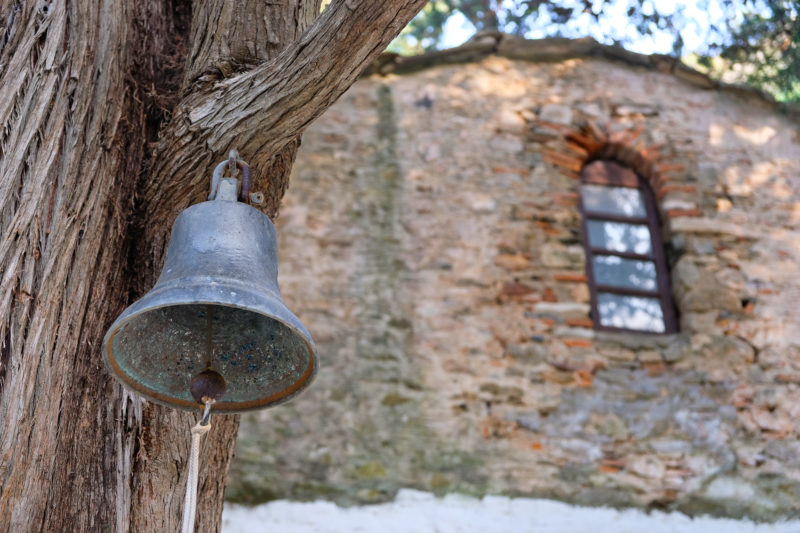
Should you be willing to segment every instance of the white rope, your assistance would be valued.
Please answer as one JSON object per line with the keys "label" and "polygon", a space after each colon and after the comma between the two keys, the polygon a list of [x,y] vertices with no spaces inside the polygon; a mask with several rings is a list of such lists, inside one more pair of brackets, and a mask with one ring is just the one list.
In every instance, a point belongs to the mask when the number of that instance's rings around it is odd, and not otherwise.
{"label": "white rope", "polygon": [[197,493],[199,466],[200,441],[202,436],[210,430],[210,411],[213,400],[206,400],[203,416],[191,429],[191,451],[189,465],[182,523],[182,533],[194,533],[194,526],[196,514]]}

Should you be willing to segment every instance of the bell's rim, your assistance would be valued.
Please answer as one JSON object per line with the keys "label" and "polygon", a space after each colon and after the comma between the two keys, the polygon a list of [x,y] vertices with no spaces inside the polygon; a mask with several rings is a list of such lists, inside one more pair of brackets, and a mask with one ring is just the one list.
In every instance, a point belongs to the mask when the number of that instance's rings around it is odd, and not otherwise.
{"label": "bell's rim", "polygon": [[[278,317],[260,311],[251,307],[209,300],[174,301],[170,303],[148,306],[142,309],[132,309],[149,295],[133,303],[114,322],[105,335],[103,342],[103,357],[105,365],[115,379],[126,388],[153,402],[169,407],[189,411],[202,411],[204,406],[194,401],[159,393],[134,380],[130,374],[122,369],[113,354],[113,339],[122,327],[145,312],[166,308],[192,304],[221,306],[260,314],[284,325],[301,337],[309,354],[307,367],[298,380],[288,387],[268,396],[246,401],[228,401],[222,400],[213,404],[212,411],[222,414],[232,414],[272,407],[289,401],[308,387],[315,379],[319,366],[318,353],[309,333]],[[297,318],[283,305],[292,317]]]}

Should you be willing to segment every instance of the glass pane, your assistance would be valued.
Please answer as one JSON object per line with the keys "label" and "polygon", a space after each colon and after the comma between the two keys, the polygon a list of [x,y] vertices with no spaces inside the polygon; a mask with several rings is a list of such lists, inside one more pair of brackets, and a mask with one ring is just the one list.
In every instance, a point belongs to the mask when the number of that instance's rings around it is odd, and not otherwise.
{"label": "glass pane", "polygon": [[589,243],[593,247],[598,247],[617,252],[631,252],[644,255],[651,255],[651,238],[649,229],[647,225],[595,220],[588,220]]}
{"label": "glass pane", "polygon": [[610,286],[654,291],[658,289],[657,277],[655,263],[651,262],[604,255],[595,255],[593,259],[594,278],[597,284]]}
{"label": "glass pane", "polygon": [[604,293],[598,293],[598,311],[601,325],[635,330],[655,332],[665,332],[665,325],[661,306],[659,299]]}
{"label": "glass pane", "polygon": [[615,187],[587,184],[583,184],[580,189],[584,208],[587,212],[618,215],[633,217],[646,217],[646,211],[642,194],[639,189],[620,187]]}

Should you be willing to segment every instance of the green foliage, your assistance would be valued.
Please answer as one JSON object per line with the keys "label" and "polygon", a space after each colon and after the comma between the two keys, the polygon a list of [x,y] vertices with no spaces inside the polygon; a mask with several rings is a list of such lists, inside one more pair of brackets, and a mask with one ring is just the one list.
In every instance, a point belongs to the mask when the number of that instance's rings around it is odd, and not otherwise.
{"label": "green foliage", "polygon": [[721,56],[735,65],[740,65],[745,71],[746,81],[773,94],[778,100],[800,102],[800,20],[798,4],[791,0],[776,0],[756,2],[751,0],[747,2],[746,11],[740,23],[732,28],[732,42],[721,48]]}
{"label": "green foliage", "polygon": [[[669,54],[686,59],[691,54],[690,62],[716,76],[749,83],[769,92],[779,100],[800,102],[800,21],[797,0],[686,0],[668,8],[654,0],[432,0],[391,45],[388,50],[406,55],[442,48],[445,24],[459,19],[475,31],[496,30],[515,35],[530,37],[558,36],[579,37],[589,34],[602,42],[630,47],[643,41],[672,43]],[[703,33],[701,45],[690,50],[685,45],[688,30]],[[696,21],[698,9],[689,10],[690,5],[709,12],[708,20]]]}
{"label": "green foliage", "polygon": [[458,11],[453,7],[453,0],[431,0],[390,45],[387,50],[405,55],[412,55],[434,50],[439,48],[441,41],[445,22]]}

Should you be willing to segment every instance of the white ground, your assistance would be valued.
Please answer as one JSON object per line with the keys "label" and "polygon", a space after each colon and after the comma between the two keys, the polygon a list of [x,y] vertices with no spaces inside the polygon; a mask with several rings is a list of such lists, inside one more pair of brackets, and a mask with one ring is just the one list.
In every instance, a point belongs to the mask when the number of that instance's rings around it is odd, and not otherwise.
{"label": "white ground", "polygon": [[277,501],[251,508],[237,505],[226,505],[223,515],[223,533],[427,533],[800,533],[800,521],[771,524],[757,524],[747,521],[703,517],[692,519],[680,513],[643,512],[634,510],[618,511],[611,509],[577,507],[549,500],[487,496],[480,500],[453,495],[440,499],[428,493],[411,490],[400,490],[394,502],[370,506],[342,508],[332,503],[319,501],[308,503]]}

